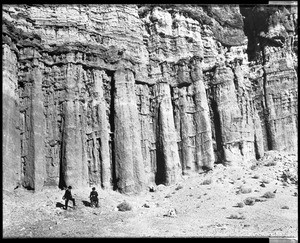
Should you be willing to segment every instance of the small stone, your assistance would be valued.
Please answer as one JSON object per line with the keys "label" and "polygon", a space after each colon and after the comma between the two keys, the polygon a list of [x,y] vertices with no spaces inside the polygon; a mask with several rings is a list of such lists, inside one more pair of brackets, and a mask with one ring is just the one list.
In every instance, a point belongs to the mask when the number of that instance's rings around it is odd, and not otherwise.
{"label": "small stone", "polygon": [[267,192],[261,197],[268,198],[274,198],[275,197],[275,193],[273,192],[267,191],[269,192]]}
{"label": "small stone", "polygon": [[245,215],[244,217],[243,213],[239,212],[238,214],[232,214],[227,218],[232,219],[243,219],[241,220],[245,219]]}
{"label": "small stone", "polygon": [[244,200],[244,204],[247,205],[251,206],[255,204],[256,201],[254,200],[257,199],[253,197],[249,197]]}
{"label": "small stone", "polygon": [[183,186],[182,185],[178,185],[175,189],[175,190],[179,190],[183,188]]}
{"label": "small stone", "polygon": [[168,210],[168,212],[163,216],[172,217],[177,217],[177,210],[173,208],[173,209]]}
{"label": "small stone", "polygon": [[150,207],[146,202],[143,206],[143,207],[147,208],[151,208]]}
{"label": "small stone", "polygon": [[243,202],[239,202],[238,204],[237,202],[237,207],[241,207],[240,208],[244,207],[244,203]]}
{"label": "small stone", "polygon": [[289,207],[285,205],[286,206],[282,206],[281,209],[289,209]]}

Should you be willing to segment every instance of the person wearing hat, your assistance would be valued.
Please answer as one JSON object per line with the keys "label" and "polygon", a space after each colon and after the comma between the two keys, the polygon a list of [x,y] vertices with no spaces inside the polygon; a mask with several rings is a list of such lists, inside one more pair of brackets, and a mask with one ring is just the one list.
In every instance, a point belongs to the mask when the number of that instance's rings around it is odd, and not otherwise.
{"label": "person wearing hat", "polygon": [[96,203],[96,207],[98,207],[98,202],[99,202],[98,198],[98,194],[95,187],[93,187],[91,192],[90,194],[90,198],[91,204],[92,206],[94,201]]}
{"label": "person wearing hat", "polygon": [[64,197],[63,195],[63,200],[65,200],[65,209],[66,211],[68,207],[68,203],[70,199],[73,203],[73,207],[75,208],[76,204],[75,205],[75,200],[72,196],[71,190],[72,188],[70,185],[65,192]]}

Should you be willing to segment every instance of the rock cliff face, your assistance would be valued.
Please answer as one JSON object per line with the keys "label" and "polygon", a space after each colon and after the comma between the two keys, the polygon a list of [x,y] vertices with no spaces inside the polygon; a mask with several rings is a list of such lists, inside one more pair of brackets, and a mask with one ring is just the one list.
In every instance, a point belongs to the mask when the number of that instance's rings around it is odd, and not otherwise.
{"label": "rock cliff face", "polygon": [[297,107],[298,32],[297,8],[292,6],[259,6],[243,7],[232,5],[66,5],[4,5],[2,10],[3,90],[3,180],[5,189],[10,190],[18,186],[40,191],[43,187],[63,187],[67,185],[78,187],[93,185],[126,193],[140,192],[149,184],[173,184],[183,175],[213,168],[214,163],[233,164],[258,159],[268,150],[282,150],[297,153],[298,112]]}

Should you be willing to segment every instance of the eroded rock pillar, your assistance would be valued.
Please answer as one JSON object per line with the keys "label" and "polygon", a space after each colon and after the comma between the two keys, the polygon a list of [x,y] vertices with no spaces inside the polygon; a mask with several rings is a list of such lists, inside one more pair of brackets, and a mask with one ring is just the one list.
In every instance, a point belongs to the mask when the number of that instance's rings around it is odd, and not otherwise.
{"label": "eroded rock pillar", "polygon": [[226,67],[218,67],[215,74],[213,82],[213,95],[216,106],[214,110],[215,115],[219,116],[220,121],[221,131],[221,143],[220,147],[223,147],[224,155],[223,162],[230,164],[234,162],[241,161],[244,159],[241,153],[241,140],[240,127],[242,116],[239,108],[237,99],[235,91],[234,81],[234,76],[232,70]]}
{"label": "eroded rock pillar", "polygon": [[152,111],[153,103],[154,98],[152,97],[150,89],[148,85],[140,84],[136,84],[136,89],[137,105],[139,109],[139,119],[141,127],[141,143],[145,174],[145,179],[146,185],[152,185],[155,181],[156,160],[155,155],[155,125],[153,121]]}
{"label": "eroded rock pillar", "polygon": [[194,85],[195,105],[195,113],[194,117],[196,129],[196,159],[198,167],[201,168],[203,167],[211,169],[215,160],[214,155],[212,136],[211,123],[209,112],[208,100],[207,99],[205,86],[203,80],[203,74],[200,60],[194,58],[191,74]]}
{"label": "eroded rock pillar", "polygon": [[141,138],[139,118],[134,85],[135,82],[133,72],[127,69],[116,70],[114,77],[115,86],[114,101],[114,120],[115,128],[114,132],[115,156],[115,165],[117,185],[119,190],[124,193],[137,193],[143,189],[145,182],[145,177],[141,143]]}
{"label": "eroded rock pillar", "polygon": [[44,181],[46,180],[46,173],[45,160],[46,162],[45,153],[45,120],[43,103],[42,82],[42,75],[41,71],[39,67],[35,67],[32,74],[33,78],[32,98],[31,109],[31,126],[32,128],[30,137],[31,137],[30,145],[32,155],[33,163],[33,172],[34,182],[33,186],[35,190],[41,190],[44,185]]}
{"label": "eroded rock pillar", "polygon": [[183,87],[178,90],[179,97],[179,102],[180,124],[180,133],[182,144],[181,148],[182,158],[182,169],[185,174],[191,171],[195,171],[195,161],[196,153],[195,142],[196,130],[194,122],[195,107],[192,101],[192,97],[188,95],[188,90],[194,88],[191,86],[187,87]]}
{"label": "eroded rock pillar", "polygon": [[82,150],[82,140],[80,127],[79,110],[79,103],[78,99],[75,99],[75,95],[76,81],[75,77],[76,73],[76,67],[69,63],[66,70],[66,82],[67,96],[66,100],[63,105],[64,122],[63,127],[63,136],[62,141],[63,145],[62,168],[63,179],[65,183],[65,186],[71,186],[75,188],[81,187],[83,183],[82,172],[82,157],[83,159]]}
{"label": "eroded rock pillar", "polygon": [[3,45],[3,67],[3,75],[2,108],[3,113],[2,118],[3,122],[2,133],[3,142],[2,146],[3,150],[3,166],[2,164],[3,172],[3,189],[11,190],[15,188],[20,180],[21,166],[21,149],[20,130],[18,129],[19,123],[19,118],[18,95],[16,91],[18,83],[17,72],[17,60],[15,55],[10,49],[7,45]]}
{"label": "eroded rock pillar", "polygon": [[41,71],[39,67],[33,67],[28,73],[26,81],[28,82],[28,94],[30,98],[25,112],[20,116],[26,118],[22,122],[25,135],[24,139],[22,143],[22,152],[25,154],[22,166],[22,184],[25,188],[35,190],[41,190],[44,185],[46,178],[46,168],[45,163],[46,159],[45,154],[45,120],[43,103],[42,82],[42,75]]}

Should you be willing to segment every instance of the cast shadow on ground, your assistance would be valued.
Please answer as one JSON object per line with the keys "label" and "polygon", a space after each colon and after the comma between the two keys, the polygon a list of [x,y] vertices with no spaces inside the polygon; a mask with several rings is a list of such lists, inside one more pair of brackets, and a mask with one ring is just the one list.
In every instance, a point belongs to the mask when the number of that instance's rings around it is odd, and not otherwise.
{"label": "cast shadow on ground", "polygon": [[59,202],[57,202],[56,205],[56,207],[63,208],[64,208],[64,204],[63,204]]}
{"label": "cast shadow on ground", "polygon": [[82,199],[83,204],[87,207],[90,207],[91,206],[90,202],[83,200]]}

